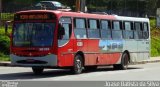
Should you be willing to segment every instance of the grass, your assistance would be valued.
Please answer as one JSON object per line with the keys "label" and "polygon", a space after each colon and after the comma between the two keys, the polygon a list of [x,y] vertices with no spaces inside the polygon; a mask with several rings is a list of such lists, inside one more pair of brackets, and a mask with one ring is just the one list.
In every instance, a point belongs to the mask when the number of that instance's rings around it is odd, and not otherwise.
{"label": "grass", "polygon": [[156,20],[155,19],[151,19],[150,21],[151,31],[151,56],[153,57],[160,56],[160,28],[157,28],[156,25]]}
{"label": "grass", "polygon": [[1,53],[0,54],[0,61],[10,61],[9,55],[5,55]]}
{"label": "grass", "polygon": [[152,57],[159,56],[160,56],[160,29],[152,29],[151,32],[151,55]]}

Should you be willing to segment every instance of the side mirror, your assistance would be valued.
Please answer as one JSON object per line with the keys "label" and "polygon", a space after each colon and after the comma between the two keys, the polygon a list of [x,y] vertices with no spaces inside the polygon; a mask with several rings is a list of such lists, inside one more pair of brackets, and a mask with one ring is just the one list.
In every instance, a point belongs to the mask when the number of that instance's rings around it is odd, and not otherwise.
{"label": "side mirror", "polygon": [[64,34],[65,36],[65,31],[64,27],[62,27],[60,24],[59,24],[58,28],[59,26],[58,31],[58,39],[62,39],[63,37]]}

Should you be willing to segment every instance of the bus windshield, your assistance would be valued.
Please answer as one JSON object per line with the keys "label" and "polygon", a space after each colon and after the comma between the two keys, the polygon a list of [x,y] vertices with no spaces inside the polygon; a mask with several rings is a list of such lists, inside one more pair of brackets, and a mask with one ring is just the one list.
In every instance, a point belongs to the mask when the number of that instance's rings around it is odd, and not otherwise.
{"label": "bus windshield", "polygon": [[24,47],[36,47],[34,46],[38,47],[36,46],[41,47],[48,47],[52,46],[53,42],[53,35],[54,37],[53,33],[55,28],[55,23],[15,23],[14,27],[13,36],[13,46]]}

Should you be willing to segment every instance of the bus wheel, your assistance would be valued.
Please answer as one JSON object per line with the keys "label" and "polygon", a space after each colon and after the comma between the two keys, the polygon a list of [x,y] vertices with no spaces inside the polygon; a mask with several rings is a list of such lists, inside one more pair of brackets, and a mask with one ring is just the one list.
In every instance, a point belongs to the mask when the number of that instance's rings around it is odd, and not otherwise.
{"label": "bus wheel", "polygon": [[74,61],[74,65],[72,71],[74,74],[78,74],[82,73],[83,67],[82,57],[80,55],[76,55]]}
{"label": "bus wheel", "polygon": [[126,53],[123,54],[121,60],[122,58],[121,63],[122,64],[117,64],[113,65],[114,69],[119,70],[126,70],[128,68],[129,60],[129,55]]}
{"label": "bus wheel", "polygon": [[32,69],[34,73],[34,74],[38,75],[43,73],[44,68],[38,67],[32,67]]}

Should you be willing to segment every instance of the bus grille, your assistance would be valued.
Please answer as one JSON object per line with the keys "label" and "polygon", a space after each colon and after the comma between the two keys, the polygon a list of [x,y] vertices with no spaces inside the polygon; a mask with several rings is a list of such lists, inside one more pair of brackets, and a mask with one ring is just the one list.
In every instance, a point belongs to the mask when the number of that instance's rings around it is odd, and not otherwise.
{"label": "bus grille", "polygon": [[47,64],[47,62],[38,60],[19,60],[21,61],[17,61],[17,63],[24,64]]}

